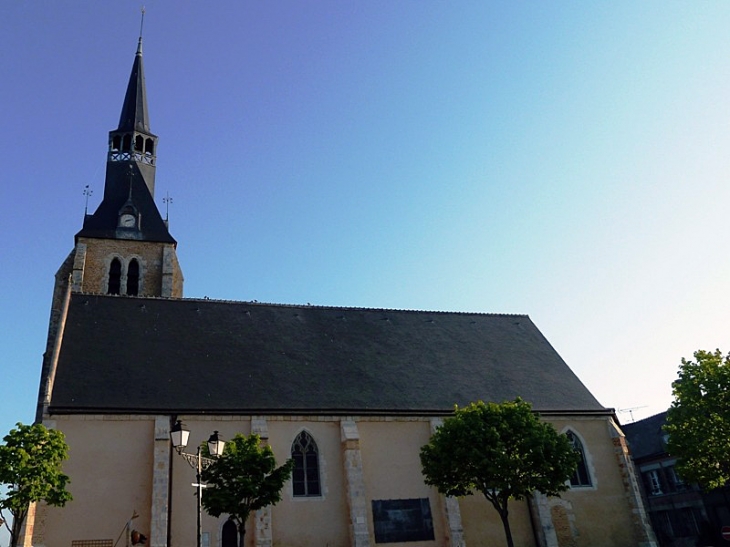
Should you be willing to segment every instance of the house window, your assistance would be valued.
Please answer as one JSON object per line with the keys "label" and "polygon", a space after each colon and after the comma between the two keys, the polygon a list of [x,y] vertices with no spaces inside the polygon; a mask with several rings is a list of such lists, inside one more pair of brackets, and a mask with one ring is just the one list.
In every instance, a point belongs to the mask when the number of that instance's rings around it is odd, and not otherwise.
{"label": "house window", "polygon": [[139,287],[139,264],[136,259],[132,259],[128,265],[127,282],[127,295],[136,296],[138,295]]}
{"label": "house window", "polygon": [[293,491],[293,495],[299,497],[313,497],[321,495],[318,450],[317,446],[313,438],[306,431],[302,431],[293,442],[291,452],[292,458],[294,461],[294,468],[292,477]]}
{"label": "house window", "polygon": [[386,543],[416,541],[434,541],[433,521],[428,498],[418,499],[380,500],[372,500],[372,506],[375,543]]}
{"label": "house window", "polygon": [[118,258],[114,258],[111,262],[109,270],[108,288],[107,293],[116,295],[120,294],[121,274],[121,263]]}
{"label": "house window", "polygon": [[644,484],[647,491],[651,496],[655,496],[664,494],[666,489],[664,483],[663,477],[658,469],[654,469],[643,473]]}
{"label": "house window", "polygon": [[675,468],[673,465],[665,468],[667,478],[673,491],[681,492],[685,490],[685,484],[681,478],[677,473]]}
{"label": "house window", "polygon": [[569,429],[566,434],[574,448],[580,455],[580,459],[576,471],[570,479],[570,485],[573,487],[592,486],[590,475],[588,469],[586,457],[583,445],[577,435]]}

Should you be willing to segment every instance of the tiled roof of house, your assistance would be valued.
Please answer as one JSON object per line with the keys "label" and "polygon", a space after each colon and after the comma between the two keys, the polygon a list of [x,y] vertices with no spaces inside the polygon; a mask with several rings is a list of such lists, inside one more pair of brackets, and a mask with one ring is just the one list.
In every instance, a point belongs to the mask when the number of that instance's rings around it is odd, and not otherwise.
{"label": "tiled roof of house", "polygon": [[462,406],[477,400],[501,402],[520,396],[540,411],[607,412],[579,380],[527,316],[283,305],[205,300],[152,299],[76,294],[71,296],[50,408],[51,413],[78,412],[282,413],[387,414],[451,413],[455,404]]}
{"label": "tiled roof of house", "polygon": [[666,421],[667,412],[664,412],[630,424],[623,425],[622,429],[628,441],[632,456],[635,460],[660,455],[666,452],[664,441],[664,435],[662,428]]}

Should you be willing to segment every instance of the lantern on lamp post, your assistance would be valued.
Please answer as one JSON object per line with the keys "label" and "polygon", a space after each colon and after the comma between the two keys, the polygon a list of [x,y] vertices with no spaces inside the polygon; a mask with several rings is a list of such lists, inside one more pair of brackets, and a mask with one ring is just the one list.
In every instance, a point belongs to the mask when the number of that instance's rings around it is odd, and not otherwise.
{"label": "lantern on lamp post", "polygon": [[214,459],[222,455],[225,447],[225,443],[220,437],[218,431],[214,431],[207,441],[208,448],[208,452],[213,458],[204,457],[201,453],[201,445],[198,446],[195,454],[183,452],[188,443],[190,432],[180,420],[177,420],[175,424],[170,431],[170,437],[172,445],[179,455],[183,456],[190,466],[196,470],[196,482],[193,486],[197,487],[197,547],[201,547],[202,543],[202,529],[201,525],[202,505],[202,490],[205,486],[202,483],[201,477],[202,471],[214,462]]}

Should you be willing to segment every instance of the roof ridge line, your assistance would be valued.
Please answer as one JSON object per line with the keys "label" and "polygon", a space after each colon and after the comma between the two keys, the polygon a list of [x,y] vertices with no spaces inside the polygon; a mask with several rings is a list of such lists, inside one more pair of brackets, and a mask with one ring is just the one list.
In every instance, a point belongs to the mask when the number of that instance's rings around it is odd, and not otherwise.
{"label": "roof ridge line", "polygon": [[152,296],[111,295],[103,293],[76,292],[81,295],[120,298],[133,298],[139,300],[169,300],[185,302],[206,302],[215,303],[290,308],[364,311],[432,314],[439,315],[466,315],[516,317],[530,317],[525,313],[510,313],[467,311],[458,311],[400,308],[388,308],[357,306],[347,306],[327,305],[262,302],[255,300],[248,301],[244,300],[218,299],[207,297],[185,297],[181,298]]}

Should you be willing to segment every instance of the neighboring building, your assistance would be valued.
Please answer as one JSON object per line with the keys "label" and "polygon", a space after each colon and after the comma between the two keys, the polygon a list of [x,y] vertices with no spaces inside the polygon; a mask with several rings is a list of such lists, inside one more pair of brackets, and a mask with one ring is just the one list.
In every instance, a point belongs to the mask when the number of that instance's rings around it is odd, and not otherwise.
{"label": "neighboring building", "polygon": [[641,478],[645,503],[660,547],[693,547],[697,545],[722,545],[727,543],[719,536],[723,526],[730,526],[730,498],[726,489],[720,489],[704,494],[697,485],[685,483],[675,470],[676,458],[670,456],[666,451],[667,434],[662,430],[666,421],[667,411],[654,416],[623,426],[634,464]]}
{"label": "neighboring building", "polygon": [[[407,543],[415,547],[501,545],[505,539],[497,512],[481,497],[445,498],[423,482],[418,452],[453,407],[478,400],[502,402],[520,396],[532,403],[543,419],[569,435],[584,459],[563,498],[547,498],[537,493],[532,501],[512,503],[510,517],[517,546],[655,546],[626,446],[613,412],[598,403],[527,316],[305,306],[182,299],[183,277],[176,256],[176,243],[153,201],[157,137],[151,133],[147,113],[140,39],[118,129],[110,132],[104,198],[95,213],[86,217],[74,248],[57,273],[39,396],[38,420],[65,433],[71,452],[65,468],[74,498],[65,508],[33,507],[25,531],[25,543],[50,547],[111,547],[132,514],[139,514],[132,526],[146,535],[152,547],[192,545],[197,529],[192,469],[171,449],[170,426],[180,418],[190,427],[193,446],[217,429],[224,438],[256,432],[271,445],[280,463],[292,456],[297,463],[294,479],[286,485],[281,504],[258,512],[248,525],[247,546],[290,546],[372,547],[381,543]],[[203,515],[203,546],[231,546],[230,522]]]}

